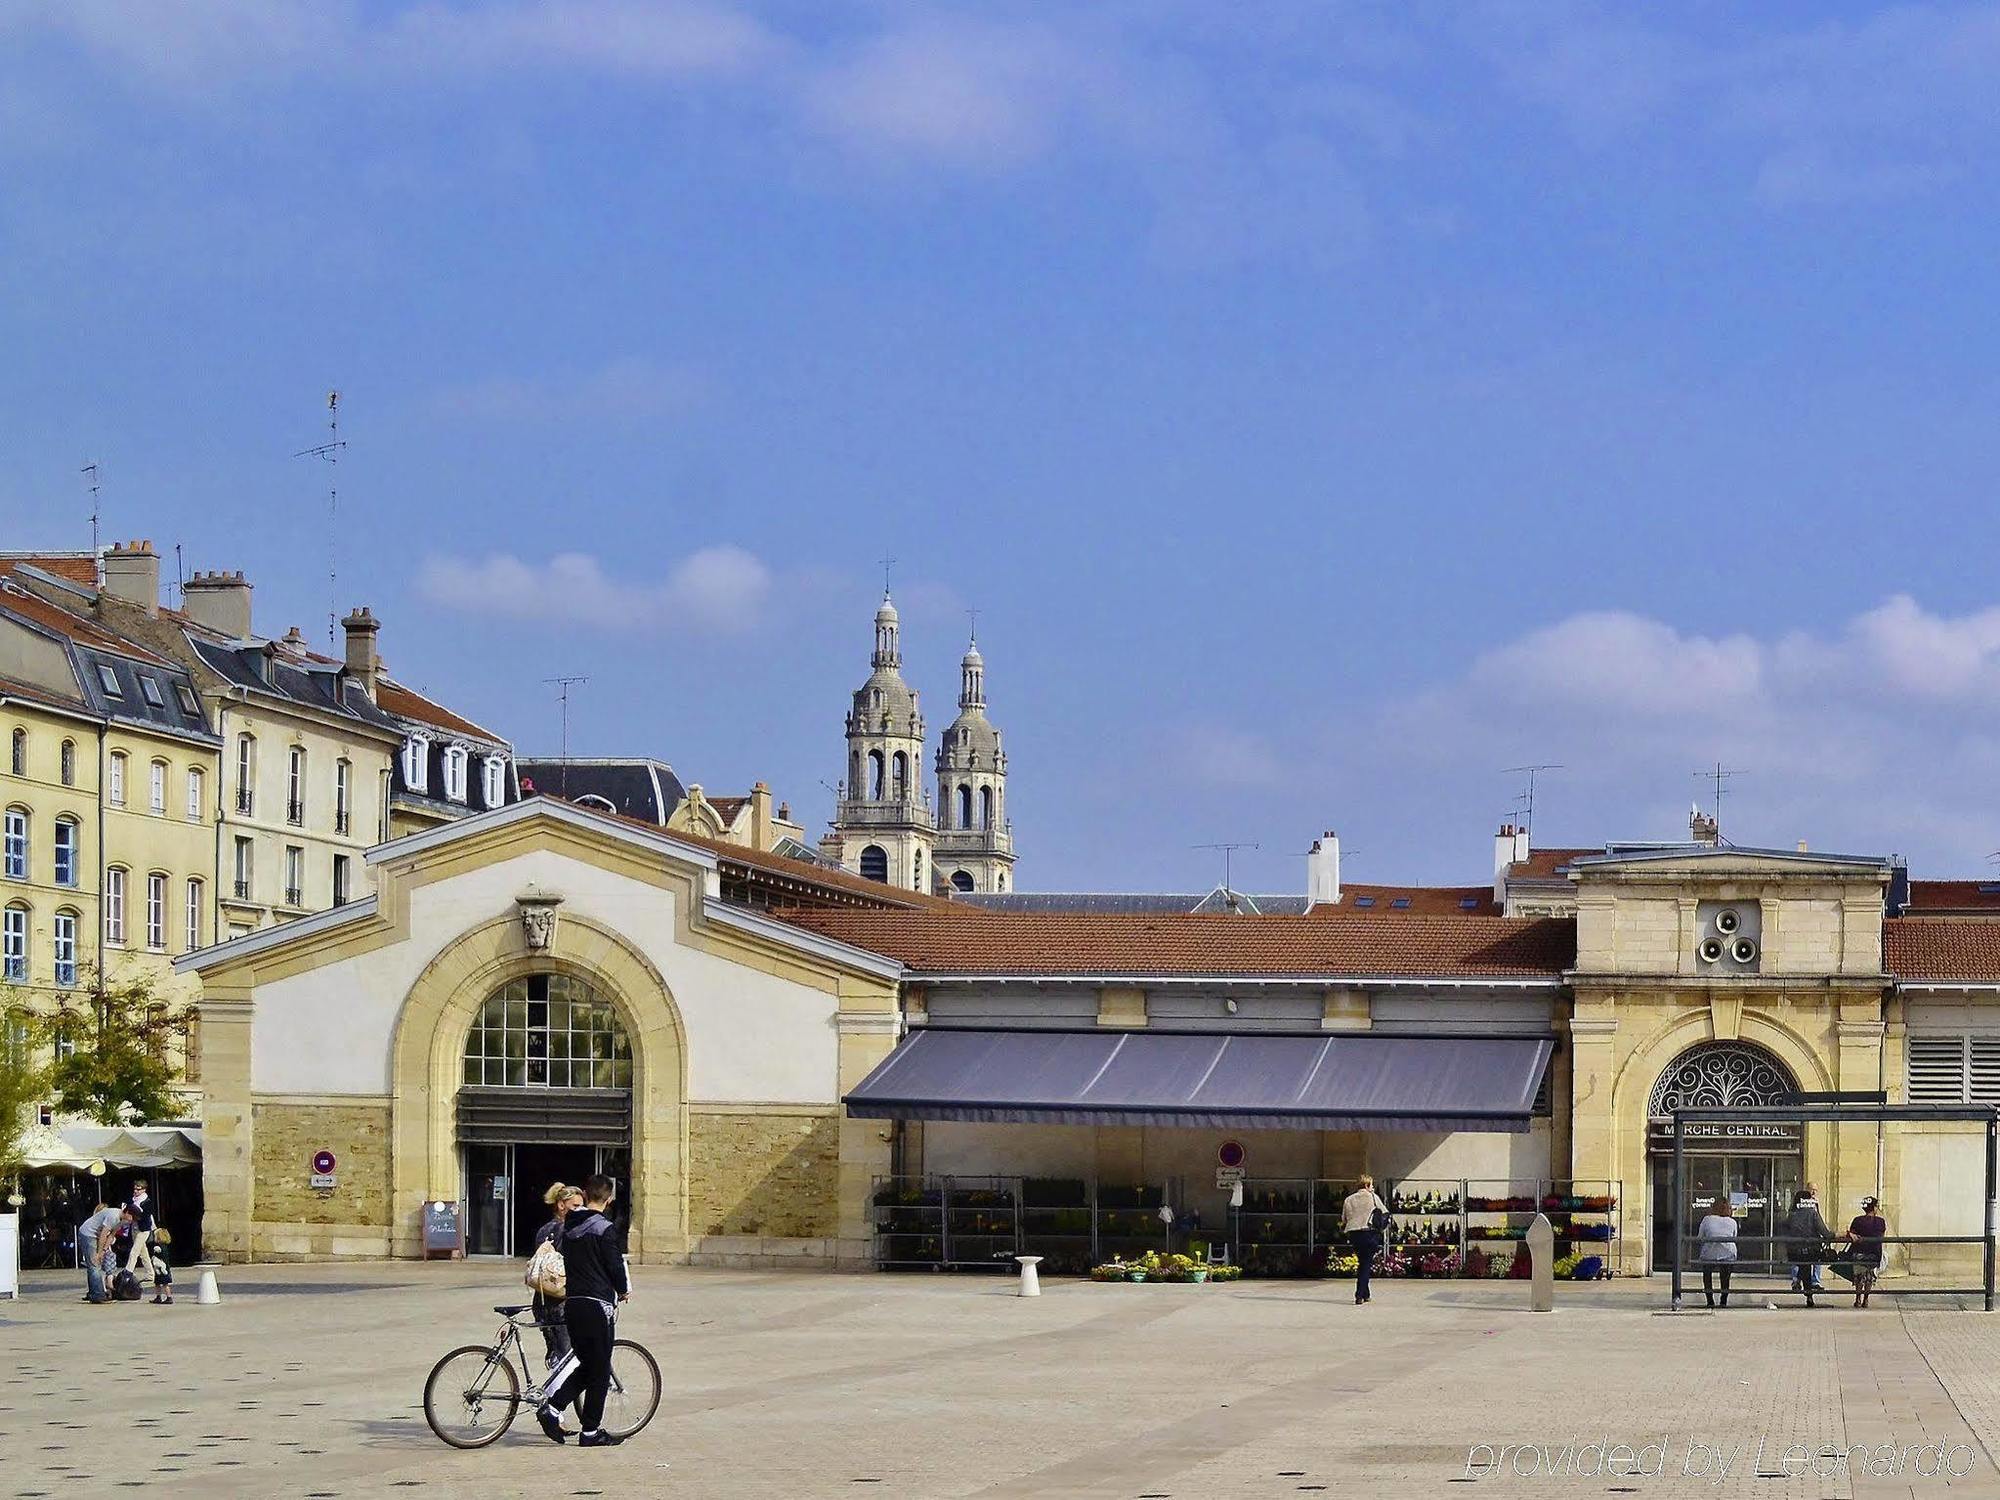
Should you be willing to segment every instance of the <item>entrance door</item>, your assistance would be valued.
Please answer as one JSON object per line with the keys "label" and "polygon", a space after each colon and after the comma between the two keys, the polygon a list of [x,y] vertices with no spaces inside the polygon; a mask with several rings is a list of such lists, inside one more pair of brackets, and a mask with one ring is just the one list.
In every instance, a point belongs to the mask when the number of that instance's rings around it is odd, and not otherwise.
{"label": "entrance door", "polygon": [[[1739,1248],[1738,1269],[1762,1273],[1787,1270],[1783,1246],[1754,1242],[1774,1235],[1787,1213],[1801,1178],[1801,1163],[1797,1155],[1747,1154],[1687,1155],[1684,1166],[1686,1197],[1682,1205],[1681,1232],[1690,1239],[1719,1195],[1731,1200],[1739,1236],[1746,1242]],[[1653,1159],[1653,1270],[1670,1271],[1673,1264],[1673,1207],[1671,1159]],[[1697,1268],[1698,1249],[1691,1241],[1683,1251],[1684,1268]]]}
{"label": "entrance door", "polygon": [[512,1236],[511,1253],[523,1259],[533,1251],[537,1231],[552,1217],[552,1209],[543,1201],[548,1188],[556,1183],[579,1185],[597,1170],[599,1148],[587,1145],[539,1144],[520,1143],[512,1147],[517,1187],[512,1199]]}
{"label": "entrance door", "polygon": [[513,1191],[512,1146],[468,1143],[464,1148],[466,1251],[467,1255],[507,1255],[512,1253],[509,1201]]}

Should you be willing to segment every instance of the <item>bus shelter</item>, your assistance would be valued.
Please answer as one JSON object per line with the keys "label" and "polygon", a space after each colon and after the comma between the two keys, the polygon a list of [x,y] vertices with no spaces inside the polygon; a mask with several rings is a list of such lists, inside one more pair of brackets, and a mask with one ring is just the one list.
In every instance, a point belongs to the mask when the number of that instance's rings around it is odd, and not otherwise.
{"label": "bus shelter", "polygon": [[[1968,1104],[1889,1104],[1879,1095],[1843,1095],[1799,1096],[1796,1102],[1742,1107],[1691,1107],[1672,1110],[1672,1266],[1671,1307],[1680,1310],[1692,1247],[1699,1243],[1685,1219],[1688,1208],[1690,1126],[1765,1124],[1809,1128],[1816,1125],[1885,1127],[1897,1123],[1937,1126],[1958,1123],[1979,1127],[1983,1134],[1983,1178],[1978,1185],[1982,1233],[1887,1235],[1879,1242],[1885,1251],[1892,1246],[1978,1246],[1982,1277],[1979,1285],[1876,1285],[1875,1292],[1899,1296],[1981,1297],[1984,1311],[1995,1310],[1995,1210],[1997,1151],[2000,1147],[2000,1106]],[[1752,1261],[1774,1266],[1785,1261],[1790,1240],[1781,1234],[1738,1236],[1739,1251],[1756,1249]],[[1829,1220],[1829,1227],[1839,1236],[1842,1226]]]}

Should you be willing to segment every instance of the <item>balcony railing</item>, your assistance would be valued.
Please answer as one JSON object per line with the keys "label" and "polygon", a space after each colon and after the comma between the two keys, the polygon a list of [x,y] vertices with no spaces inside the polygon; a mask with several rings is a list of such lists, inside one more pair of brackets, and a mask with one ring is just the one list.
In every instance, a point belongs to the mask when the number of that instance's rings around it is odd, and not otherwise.
{"label": "balcony railing", "polygon": [[285,905],[294,908],[299,908],[303,906],[302,888],[295,886],[288,886],[285,890]]}
{"label": "balcony railing", "polygon": [[870,801],[843,799],[837,804],[836,822],[866,826],[886,826],[911,823],[929,824],[932,820],[928,803],[915,798],[905,798],[900,800]]}
{"label": "balcony railing", "polygon": [[336,810],[334,821],[334,830],[337,835],[347,835],[350,830],[350,814],[345,808]]}
{"label": "balcony railing", "polygon": [[302,800],[294,799],[288,801],[287,808],[287,822],[294,826],[302,826],[305,818],[305,806]]}
{"label": "balcony railing", "polygon": [[242,901],[247,901],[251,899],[251,882],[245,878],[239,878],[234,881],[233,889],[235,899]]}
{"label": "balcony railing", "polygon": [[250,788],[240,787],[236,791],[235,808],[238,814],[249,816],[254,813],[254,793]]}

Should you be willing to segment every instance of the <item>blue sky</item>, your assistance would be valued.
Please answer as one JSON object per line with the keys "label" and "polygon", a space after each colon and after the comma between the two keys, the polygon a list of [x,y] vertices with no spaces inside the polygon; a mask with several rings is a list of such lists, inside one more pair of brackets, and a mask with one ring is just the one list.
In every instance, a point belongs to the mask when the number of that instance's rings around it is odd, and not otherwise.
{"label": "blue sky", "polygon": [[8,546],[85,543],[80,465],[101,464],[106,527],[254,577],[259,629],[325,628],[324,468],[290,455],[323,437],[325,390],[344,392],[340,603],[375,607],[392,669],[540,752],[556,741],[551,675],[580,672],[575,749],[658,755],[718,792],[764,777],[817,829],[829,811],[846,695],[863,678],[881,557],[894,554],[910,674],[941,729],[975,604],[995,717],[1008,739],[1022,887],[1202,887],[1218,872],[1203,843],[1240,838],[1239,884],[1296,889],[1312,834],[1338,828],[1353,879],[1481,880],[1521,762],[1563,762],[1540,796],[1538,840],[1582,843],[1682,830],[1700,763],[1742,767],[1723,821],[1737,841],[1906,853],[1929,874],[1981,874],[2000,843],[2000,580],[1995,579],[1996,146],[2000,146],[2000,9],[1992,6],[1144,5],[315,4],[0,2],[0,503]]}

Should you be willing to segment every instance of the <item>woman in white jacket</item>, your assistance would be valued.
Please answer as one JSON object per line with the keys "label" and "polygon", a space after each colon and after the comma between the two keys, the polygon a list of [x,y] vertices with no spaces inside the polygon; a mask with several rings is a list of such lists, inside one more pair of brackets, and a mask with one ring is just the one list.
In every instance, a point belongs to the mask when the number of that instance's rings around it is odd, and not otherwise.
{"label": "woman in white jacket", "polygon": [[1727,1306],[1732,1268],[1737,1259],[1738,1249],[1736,1242],[1738,1231],[1730,1199],[1726,1196],[1718,1196],[1698,1226],[1699,1253],[1705,1298],[1708,1306],[1716,1306],[1714,1281],[1720,1279],[1721,1307]]}

